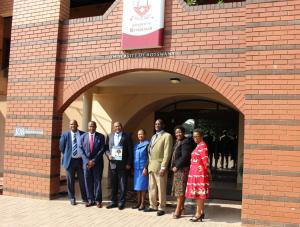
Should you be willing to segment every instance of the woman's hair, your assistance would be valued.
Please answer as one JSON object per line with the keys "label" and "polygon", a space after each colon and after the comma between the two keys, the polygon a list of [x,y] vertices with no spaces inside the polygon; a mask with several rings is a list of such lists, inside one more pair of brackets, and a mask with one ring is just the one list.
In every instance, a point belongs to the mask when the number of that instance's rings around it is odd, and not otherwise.
{"label": "woman's hair", "polygon": [[204,134],[204,133],[202,129],[198,128],[197,128],[193,130],[193,133],[198,133],[202,138]]}
{"label": "woman's hair", "polygon": [[137,132],[142,131],[144,135],[145,133],[146,135],[146,130],[142,128],[141,128],[137,130]]}
{"label": "woman's hair", "polygon": [[177,125],[176,127],[175,125],[174,132],[178,129],[181,130],[184,135],[185,131],[185,128],[183,126],[179,125]]}

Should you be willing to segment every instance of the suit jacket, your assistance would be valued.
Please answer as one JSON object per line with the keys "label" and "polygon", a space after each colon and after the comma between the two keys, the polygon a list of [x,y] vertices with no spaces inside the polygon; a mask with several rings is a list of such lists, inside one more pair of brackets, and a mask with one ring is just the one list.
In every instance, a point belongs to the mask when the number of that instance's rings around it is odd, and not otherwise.
{"label": "suit jacket", "polygon": [[181,141],[180,142],[178,146],[175,145],[175,150],[174,148],[173,154],[171,166],[176,168],[179,169],[186,167],[190,167],[190,164],[191,154],[194,147],[190,140],[186,138]]}
{"label": "suit jacket", "polygon": [[[121,169],[125,169],[126,165],[128,165],[132,166],[133,158],[133,145],[132,140],[129,134],[124,132],[122,132],[122,136],[118,145],[123,147],[122,160],[123,161],[119,161],[111,160],[109,161],[111,170],[112,169],[116,169],[117,168],[123,170]],[[114,146],[114,134],[116,133],[112,133],[108,135],[106,144],[108,149],[107,148],[106,154],[107,156],[111,155],[111,151],[113,146]]]}
{"label": "suit jacket", "polygon": [[173,141],[171,134],[170,134],[166,132],[162,132],[162,133],[154,142],[153,139],[155,135],[152,137],[151,142],[148,147],[148,172],[158,172],[160,171],[162,166],[168,169],[168,165],[171,157]]}
{"label": "suit jacket", "polygon": [[83,165],[84,168],[88,167],[87,166],[88,161],[92,160],[95,164],[96,165],[103,165],[103,155],[105,151],[105,138],[103,134],[96,132],[95,131],[94,138],[93,148],[92,152],[90,151],[89,138],[89,133],[86,133],[81,136],[81,144],[80,149],[82,153]]}
{"label": "suit jacket", "polygon": [[[59,145],[60,150],[63,155],[62,164],[62,166],[66,169],[68,168],[72,157],[72,138],[71,131],[67,131],[63,133],[60,138]],[[79,130],[80,135],[84,134],[84,132]],[[79,150],[80,152],[80,149]]]}

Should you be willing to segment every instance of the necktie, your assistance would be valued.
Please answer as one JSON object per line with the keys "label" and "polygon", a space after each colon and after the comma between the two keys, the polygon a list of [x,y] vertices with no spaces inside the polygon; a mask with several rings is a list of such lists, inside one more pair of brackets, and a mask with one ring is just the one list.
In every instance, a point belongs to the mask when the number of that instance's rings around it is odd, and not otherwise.
{"label": "necktie", "polygon": [[93,145],[94,139],[93,141],[93,136],[94,135],[90,134],[89,142],[90,148],[90,153],[92,153]]}
{"label": "necktie", "polygon": [[155,134],[155,137],[153,141],[154,143],[158,137],[158,134]]}
{"label": "necktie", "polygon": [[77,154],[77,140],[75,132],[73,135],[73,141],[72,152],[73,156],[76,156]]}
{"label": "necktie", "polygon": [[152,149],[157,138],[158,138],[158,134],[154,134],[156,135],[152,137],[151,145],[150,146],[152,152]]}

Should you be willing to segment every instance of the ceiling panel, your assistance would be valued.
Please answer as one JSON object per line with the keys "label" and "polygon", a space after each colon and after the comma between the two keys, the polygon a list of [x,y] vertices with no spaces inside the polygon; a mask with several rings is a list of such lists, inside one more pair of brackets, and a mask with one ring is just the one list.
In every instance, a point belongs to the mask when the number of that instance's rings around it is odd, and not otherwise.
{"label": "ceiling panel", "polygon": [[71,8],[76,7],[84,6],[87,5],[98,4],[110,2],[115,2],[112,0],[71,0]]}

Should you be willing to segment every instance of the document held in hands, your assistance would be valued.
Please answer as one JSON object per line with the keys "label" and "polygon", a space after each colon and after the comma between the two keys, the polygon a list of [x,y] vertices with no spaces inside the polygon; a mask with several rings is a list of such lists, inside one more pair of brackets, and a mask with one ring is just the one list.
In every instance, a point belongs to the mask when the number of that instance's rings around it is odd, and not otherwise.
{"label": "document held in hands", "polygon": [[113,145],[111,154],[113,158],[113,160],[119,161],[123,161],[122,160],[123,147],[122,146],[114,146]]}

